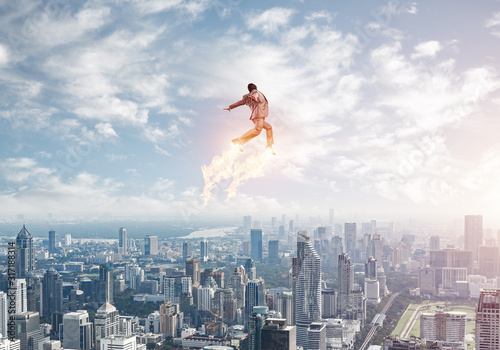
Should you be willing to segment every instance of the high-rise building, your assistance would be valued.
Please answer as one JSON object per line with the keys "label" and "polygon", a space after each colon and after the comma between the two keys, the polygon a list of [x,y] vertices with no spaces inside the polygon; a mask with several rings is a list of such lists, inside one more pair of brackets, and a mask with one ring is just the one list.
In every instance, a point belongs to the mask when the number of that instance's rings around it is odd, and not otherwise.
{"label": "high-rise building", "polygon": [[366,263],[365,264],[365,278],[376,279],[377,279],[377,272],[378,268],[377,264],[377,260],[375,259],[371,256],[369,256]]}
{"label": "high-rise building", "polygon": [[61,311],[63,310],[63,282],[58,272],[52,267],[44,273],[43,288],[43,311],[45,315],[50,315],[54,312]]}
{"label": "high-rise building", "polygon": [[308,331],[308,342],[307,349],[322,350],[326,350],[326,325],[320,322],[314,322],[309,325]]}
{"label": "high-rise building", "polygon": [[[3,350],[19,350],[21,349],[20,345],[20,341],[19,339],[13,340],[8,339],[10,338],[4,337],[0,337],[0,349]],[[42,350],[46,350],[45,348]]]}
{"label": "high-rise building", "polygon": [[165,302],[180,304],[184,298],[191,294],[192,288],[192,281],[190,276],[184,275],[178,275],[176,276],[165,276],[163,280],[164,286],[164,292]]}
{"label": "high-rise building", "polygon": [[455,282],[463,281],[461,282],[467,281],[467,268],[443,267],[442,270],[442,289],[448,291],[453,291],[455,286]]}
{"label": "high-rise building", "polygon": [[191,258],[185,260],[186,270],[186,275],[191,277],[192,281],[192,285],[196,285],[199,284],[200,280],[200,259],[198,258]]}
{"label": "high-rise building", "polygon": [[7,334],[8,328],[8,322],[9,318],[8,309],[7,294],[1,291],[0,292],[0,334],[4,337],[8,337],[8,332]]}
{"label": "high-rise building", "polygon": [[364,292],[365,297],[368,302],[377,303],[377,305],[380,301],[380,285],[378,280],[377,279],[365,278],[364,283]]}
{"label": "high-rise building", "polygon": [[200,258],[202,262],[207,262],[208,260],[208,242],[205,238],[204,240],[200,241]]}
{"label": "high-rise building", "polygon": [[352,294],[354,285],[354,268],[350,260],[348,253],[343,253],[338,256],[338,280],[339,284],[338,305],[338,315],[340,316],[345,314],[349,308],[350,296]]}
{"label": "high-rise building", "polygon": [[436,235],[434,235],[430,237],[430,251],[436,251],[440,249],[440,237]]}
{"label": "high-rise building", "polygon": [[321,314],[321,260],[314,248],[306,231],[300,231],[297,235],[297,257],[293,261],[293,292],[295,300],[294,314],[297,333],[297,346],[308,347],[308,329],[312,322],[320,322]]}
{"label": "high-rise building", "polygon": [[472,251],[474,260],[478,260],[478,250],[479,246],[483,244],[483,219],[481,215],[465,215],[464,226],[464,246],[466,251]]}
{"label": "high-rise building", "polygon": [[332,289],[330,290],[322,290],[322,317],[323,319],[332,318],[336,317],[337,313],[337,291]]}
{"label": "high-rise building", "polygon": [[356,223],[345,223],[344,231],[345,235],[345,245],[346,251],[351,257],[355,257],[356,252],[355,252],[357,240],[356,239]]}
{"label": "high-rise building", "polygon": [[179,321],[178,312],[178,306],[179,305],[167,302],[160,305],[159,315],[160,319],[159,326],[159,332],[167,336],[175,337],[177,334],[177,329],[179,328],[178,319]]}
{"label": "high-rise building", "polygon": [[295,221],[291,220],[289,222],[289,232],[293,233],[294,231],[294,222]]}
{"label": "high-rise building", "polygon": [[373,234],[373,235],[368,248],[368,256],[373,256],[378,262],[380,265],[383,261],[383,245],[381,236],[377,233]]}
{"label": "high-rise building", "polygon": [[114,293],[113,289],[114,285],[114,279],[113,272],[114,268],[113,264],[108,262],[108,263],[100,265],[99,270],[99,280],[96,285],[96,301],[99,303],[107,303],[105,302],[112,303],[113,301],[113,297]]}
{"label": "high-rise building", "polygon": [[248,282],[245,288],[245,311],[244,315],[245,319],[245,324],[248,328],[248,319],[254,308],[254,306],[266,306],[265,297],[265,287],[263,279],[259,278],[260,279],[255,279]]}
{"label": "high-rise building", "polygon": [[87,310],[79,310],[76,312],[72,312],[64,314],[63,319],[63,336],[61,340],[63,343],[65,349],[74,349],[89,350],[94,348],[94,338],[93,325],[89,320],[89,316]]}
{"label": "high-rise building", "polygon": [[491,290],[481,290],[476,310],[475,337],[475,350],[487,350],[500,349],[500,290]]}
{"label": "high-rise building", "polygon": [[216,282],[217,286],[217,288],[225,288],[225,285],[224,272],[219,270],[220,269],[212,268],[205,268],[203,272],[201,272],[200,277],[200,285],[204,285],[207,279],[207,278],[211,277]]}
{"label": "high-rise building", "polygon": [[15,320],[16,338],[20,340],[20,349],[25,350],[38,350],[38,346],[41,341],[44,338],[40,329],[39,314],[36,312],[26,312],[18,313],[15,314]]}
{"label": "high-rise building", "polygon": [[118,253],[122,254],[126,254],[128,250],[127,239],[127,233],[125,228],[121,227],[119,230],[119,244]]}
{"label": "high-rise building", "polygon": [[137,350],[137,341],[135,335],[115,335],[105,338],[103,338],[101,342],[101,346],[99,350]]}
{"label": "high-rise building", "polygon": [[232,288],[235,294],[236,304],[237,302],[237,309],[245,307],[245,289],[247,282],[247,275],[244,267],[241,265],[234,268],[233,272],[229,279],[229,287]]}
{"label": "high-rise building", "polygon": [[65,237],[65,245],[67,246],[71,246],[72,242],[72,238],[71,234],[66,234]]}
{"label": "high-rise building", "polygon": [[497,246],[479,246],[478,251],[479,274],[487,277],[488,278],[493,278],[499,275],[499,262],[500,264],[499,247]]}
{"label": "high-rise building", "polygon": [[56,234],[54,230],[50,230],[52,231],[49,231],[49,253],[53,254],[54,253],[56,252]]}
{"label": "high-rise building", "polygon": [[260,229],[252,229],[251,232],[251,257],[254,261],[258,261],[262,264],[262,230]]}
{"label": "high-rise building", "polygon": [[158,255],[158,238],[157,236],[153,236],[147,235],[144,240],[144,251],[145,255],[151,256],[155,256]]}
{"label": "high-rise building", "polygon": [[95,337],[95,345],[96,349],[101,349],[101,341],[102,339],[110,337],[114,335],[119,334],[119,314],[117,309],[113,305],[108,302],[106,302],[98,309],[95,315],[94,321]]}
{"label": "high-rise building", "polygon": [[184,261],[189,258],[191,258],[192,254],[192,243],[190,242],[183,242],[183,259]]}
{"label": "high-rise building", "polygon": [[420,317],[420,337],[432,342],[434,341],[455,342],[465,343],[465,341],[467,314],[462,312],[439,312],[437,313],[422,313]]}
{"label": "high-rise building", "polygon": [[253,259],[249,258],[250,259],[246,259],[246,262],[244,267],[249,281],[250,280],[256,279],[256,268]]}
{"label": "high-rise building", "polygon": [[248,338],[249,336],[248,349],[251,350],[261,350],[261,331],[263,327],[268,316],[268,310],[267,306],[254,306],[248,320]]}
{"label": "high-rise building", "polygon": [[296,327],[287,324],[286,319],[279,319],[269,318],[265,320],[265,323],[261,330],[261,350],[296,350]]}
{"label": "high-rise building", "polygon": [[35,252],[33,244],[33,239],[31,235],[23,224],[23,227],[16,237],[16,262],[15,266],[16,272],[16,279],[26,278],[29,272],[34,271],[35,261]]}
{"label": "high-rise building", "polygon": [[268,259],[270,264],[278,264],[279,262],[279,241],[277,240],[270,240],[268,244],[269,259],[268,257]]}

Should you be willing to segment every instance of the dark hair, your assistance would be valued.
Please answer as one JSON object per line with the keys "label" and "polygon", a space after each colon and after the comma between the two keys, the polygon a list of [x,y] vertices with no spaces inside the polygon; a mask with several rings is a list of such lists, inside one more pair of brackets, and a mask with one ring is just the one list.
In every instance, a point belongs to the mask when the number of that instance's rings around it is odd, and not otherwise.
{"label": "dark hair", "polygon": [[248,91],[250,92],[257,89],[256,85],[252,83],[249,83],[248,86]]}

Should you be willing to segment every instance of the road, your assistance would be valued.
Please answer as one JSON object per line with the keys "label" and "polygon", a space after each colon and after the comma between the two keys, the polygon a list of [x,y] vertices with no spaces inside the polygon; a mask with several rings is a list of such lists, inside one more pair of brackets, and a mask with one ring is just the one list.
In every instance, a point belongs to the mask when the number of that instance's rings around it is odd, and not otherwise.
{"label": "road", "polygon": [[[358,350],[364,350],[369,343],[376,332],[378,327],[375,323],[369,331],[366,338],[364,342]],[[394,293],[388,300],[380,313],[380,315],[385,315],[385,314],[399,293]]]}

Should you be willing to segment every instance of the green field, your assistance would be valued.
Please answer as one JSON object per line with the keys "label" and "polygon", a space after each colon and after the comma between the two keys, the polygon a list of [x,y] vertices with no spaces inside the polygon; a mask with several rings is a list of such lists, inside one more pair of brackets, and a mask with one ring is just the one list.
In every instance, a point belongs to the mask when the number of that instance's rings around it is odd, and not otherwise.
{"label": "green field", "polygon": [[[421,303],[411,303],[399,321],[392,334],[400,336],[405,326],[409,321],[414,311],[420,306],[428,304],[438,304],[436,305],[429,305],[419,310],[422,312],[429,312],[434,313],[439,309],[445,311],[450,311],[463,312],[467,313],[467,319],[469,320],[466,325],[466,334],[474,335],[475,325],[475,307],[472,305],[459,304],[448,302],[425,301]],[[413,336],[420,337],[420,324],[419,319],[417,319],[408,335]],[[472,349],[475,346],[473,341],[467,342],[468,348]]]}

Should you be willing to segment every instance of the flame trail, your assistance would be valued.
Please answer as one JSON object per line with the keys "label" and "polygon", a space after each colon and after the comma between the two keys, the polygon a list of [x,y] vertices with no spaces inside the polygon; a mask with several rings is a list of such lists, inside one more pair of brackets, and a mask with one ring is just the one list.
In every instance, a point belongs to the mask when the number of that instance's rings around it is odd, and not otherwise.
{"label": "flame trail", "polygon": [[233,179],[229,187],[225,190],[228,194],[225,201],[228,202],[236,193],[238,187],[251,178],[255,178],[264,176],[264,167],[272,156],[267,152],[257,154],[248,156],[242,162],[238,161],[238,157],[240,153],[236,148],[223,151],[222,156],[215,156],[209,166],[204,165],[202,168],[203,177],[205,182],[205,186],[202,195],[205,199],[204,204],[207,204],[212,195],[212,191],[222,180]]}

